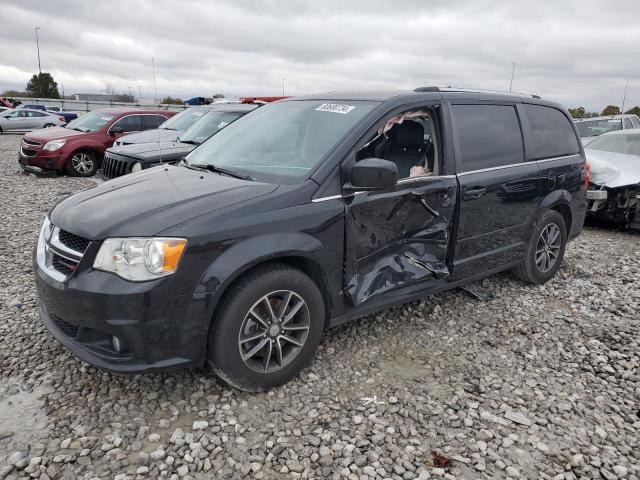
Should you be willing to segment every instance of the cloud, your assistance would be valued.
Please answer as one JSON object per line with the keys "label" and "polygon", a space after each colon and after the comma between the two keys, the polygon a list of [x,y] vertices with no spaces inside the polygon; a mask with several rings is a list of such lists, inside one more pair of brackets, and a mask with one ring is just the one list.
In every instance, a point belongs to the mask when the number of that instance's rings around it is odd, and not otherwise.
{"label": "cloud", "polygon": [[153,97],[151,58],[155,59],[158,94],[185,97],[223,92],[232,95],[281,94],[284,77],[287,95],[336,90],[369,90],[414,88],[425,84],[508,90],[512,63],[517,62],[513,91],[536,93],[569,106],[582,105],[591,110],[601,110],[605,105],[621,103],[626,78],[630,78],[627,105],[640,104],[640,64],[633,60],[640,41],[640,1],[620,0],[614,4],[592,0],[556,2],[490,1],[427,2],[415,0],[397,2],[374,0],[303,2],[292,0],[254,2],[247,0],[221,2],[152,0],[96,2],[72,1],[4,0],[2,17],[8,20],[0,30],[0,88],[22,88],[37,69],[34,26],[40,26],[42,68],[52,73],[68,94],[83,91],[101,92],[107,82],[124,92],[141,85],[143,96]]}

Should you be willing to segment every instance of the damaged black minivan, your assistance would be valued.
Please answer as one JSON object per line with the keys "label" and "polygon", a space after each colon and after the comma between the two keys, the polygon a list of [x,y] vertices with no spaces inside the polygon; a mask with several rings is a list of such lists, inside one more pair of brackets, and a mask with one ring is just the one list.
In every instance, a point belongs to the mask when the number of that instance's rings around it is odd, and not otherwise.
{"label": "damaged black minivan", "polygon": [[567,242],[581,232],[586,209],[585,194],[588,178],[582,146],[567,111],[557,104],[534,97],[423,88],[414,91],[365,94],[336,93],[292,98],[261,107],[221,130],[174,166],[160,166],[122,177],[70,197],[55,206],[46,217],[33,255],[41,318],[54,337],[88,363],[116,372],[137,372],[176,367],[209,365],[218,376],[241,390],[258,391],[289,381],[311,360],[325,328],[510,268],[522,280],[541,284],[555,275],[560,266]]}

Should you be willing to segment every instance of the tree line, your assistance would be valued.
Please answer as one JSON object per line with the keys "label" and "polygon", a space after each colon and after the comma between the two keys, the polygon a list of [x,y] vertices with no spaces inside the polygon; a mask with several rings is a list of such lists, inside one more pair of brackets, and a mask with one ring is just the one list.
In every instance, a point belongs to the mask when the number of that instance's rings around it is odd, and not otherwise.
{"label": "tree line", "polygon": [[[621,113],[620,107],[613,105],[609,105],[603,109],[601,113],[593,112],[587,112],[584,107],[571,108],[567,109],[573,118],[589,118],[601,116],[606,116],[617,115]],[[629,114],[634,114],[640,116],[640,106],[634,106],[634,107],[624,112],[624,113]]]}

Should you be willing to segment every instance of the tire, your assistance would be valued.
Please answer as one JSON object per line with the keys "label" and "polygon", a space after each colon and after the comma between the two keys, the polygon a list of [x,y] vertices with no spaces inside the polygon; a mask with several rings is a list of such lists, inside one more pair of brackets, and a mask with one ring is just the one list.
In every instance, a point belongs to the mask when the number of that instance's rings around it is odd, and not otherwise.
{"label": "tire", "polygon": [[[270,264],[249,272],[236,282],[224,296],[210,328],[207,349],[207,363],[220,378],[230,385],[240,390],[252,392],[263,391],[291,380],[310,362],[321,340],[325,321],[325,310],[322,295],[314,281],[301,271],[283,264]],[[269,307],[274,313],[273,317],[269,312]],[[296,343],[288,341],[283,337],[287,337]]]}
{"label": "tire", "polygon": [[51,123],[48,123],[44,125],[43,128],[47,128],[54,127],[55,125]]}
{"label": "tire", "polygon": [[[567,239],[567,228],[564,217],[555,210],[546,210],[535,225],[534,231],[526,251],[523,263],[513,269],[514,275],[521,280],[533,284],[543,284],[552,278],[560,268],[564,255]],[[547,240],[552,239],[552,241],[546,241],[545,236]]]}
{"label": "tire", "polygon": [[69,175],[79,177],[88,177],[92,176],[96,173],[98,166],[96,155],[93,152],[84,150],[76,152],[68,159],[65,165],[65,170]]}

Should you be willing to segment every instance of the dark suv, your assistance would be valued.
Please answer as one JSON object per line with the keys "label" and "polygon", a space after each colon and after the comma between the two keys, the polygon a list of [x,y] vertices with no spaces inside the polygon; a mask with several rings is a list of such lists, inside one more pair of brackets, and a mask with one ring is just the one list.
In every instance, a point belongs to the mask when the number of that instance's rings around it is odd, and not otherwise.
{"label": "dark suv", "polygon": [[42,319],[54,337],[90,364],[116,372],[136,372],[208,363],[221,378],[239,389],[260,390],[291,380],[311,359],[326,328],[511,268],[520,279],[539,284],[551,279],[560,267],[567,241],[580,233],[585,215],[585,185],[588,180],[583,149],[568,113],[560,105],[534,97],[431,89],[403,92],[368,94],[328,94],[294,98],[266,105],[222,129],[175,166],[149,169],[119,178],[64,200],[47,214],[33,257]]}

